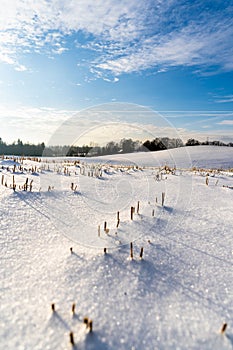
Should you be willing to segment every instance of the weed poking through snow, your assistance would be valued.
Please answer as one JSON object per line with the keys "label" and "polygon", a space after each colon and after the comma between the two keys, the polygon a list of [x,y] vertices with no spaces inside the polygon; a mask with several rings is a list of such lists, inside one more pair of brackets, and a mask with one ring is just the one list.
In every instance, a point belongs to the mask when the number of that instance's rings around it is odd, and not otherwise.
{"label": "weed poking through snow", "polygon": [[93,321],[91,320],[89,320],[88,325],[90,333],[91,332],[93,331]]}
{"label": "weed poking through snow", "polygon": [[86,326],[87,329],[88,327],[89,320],[88,317],[84,317],[83,321]]}
{"label": "weed poking through snow", "polygon": [[135,207],[131,207],[131,220],[133,220],[133,215],[135,212]]}
{"label": "weed poking through snow", "polygon": [[142,247],[141,246],[140,255],[140,259],[144,258],[143,257],[144,248]]}
{"label": "weed poking through snow", "polygon": [[221,329],[221,334],[225,334],[227,326],[227,323],[224,323]]}
{"label": "weed poking through snow", "polygon": [[165,196],[165,192],[162,192],[162,206],[164,206]]}
{"label": "weed poking through snow", "polygon": [[130,258],[133,259],[133,244],[131,241],[130,246]]}
{"label": "weed poking through snow", "polygon": [[75,345],[74,338],[73,332],[70,332],[69,334],[70,342],[73,347],[74,343]]}

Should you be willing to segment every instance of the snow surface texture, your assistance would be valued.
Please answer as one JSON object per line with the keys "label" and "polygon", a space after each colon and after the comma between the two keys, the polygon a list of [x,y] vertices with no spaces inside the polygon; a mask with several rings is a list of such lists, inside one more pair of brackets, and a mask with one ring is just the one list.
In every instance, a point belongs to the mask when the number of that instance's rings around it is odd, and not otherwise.
{"label": "snow surface texture", "polygon": [[[87,159],[75,164],[64,160],[50,159],[39,163],[32,160],[23,160],[23,164],[5,159],[0,162],[0,180],[5,177],[0,189],[1,200],[0,205],[1,233],[0,240],[1,258],[0,349],[135,349],[233,349],[233,280],[232,276],[233,254],[232,238],[233,218],[233,173],[228,170],[233,167],[233,150],[225,147],[194,147],[158,152],[154,154],[136,154],[120,156],[104,157],[93,160]],[[84,316],[93,320],[93,333],[88,330],[83,322]],[[27,177],[32,184],[32,191],[22,189]],[[224,321],[228,324],[226,334],[219,334]],[[75,346],[70,345],[69,331],[73,331]],[[186,170],[188,165],[207,169],[205,170]],[[136,207],[133,221],[130,216],[130,206]],[[224,168],[228,171],[210,171],[206,168]],[[130,258],[130,242],[133,242],[133,259]],[[176,165],[176,169],[165,169],[164,165]],[[118,210],[120,214],[120,225],[116,228]],[[13,176],[16,184],[16,192],[12,190]],[[142,247],[144,248],[143,259],[138,258]],[[74,301],[76,305],[75,313],[70,312]],[[126,166],[127,159],[131,159],[133,166]],[[104,220],[107,224],[108,232],[104,232]],[[165,201],[162,207],[162,193],[165,193]],[[55,303],[55,313],[51,309],[51,303]],[[137,213],[137,201],[141,204]],[[108,247],[105,255],[103,247]],[[153,163],[154,156],[159,157]]]}

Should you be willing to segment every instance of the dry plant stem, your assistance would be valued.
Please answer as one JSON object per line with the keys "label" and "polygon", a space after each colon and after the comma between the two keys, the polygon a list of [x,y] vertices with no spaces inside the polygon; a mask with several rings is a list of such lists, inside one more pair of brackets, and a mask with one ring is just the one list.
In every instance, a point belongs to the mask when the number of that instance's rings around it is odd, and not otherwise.
{"label": "dry plant stem", "polygon": [[140,256],[141,260],[143,257],[143,253],[144,249],[145,248],[141,247]]}
{"label": "dry plant stem", "polygon": [[73,315],[75,312],[75,308],[76,306],[74,302],[72,305],[72,311]]}
{"label": "dry plant stem", "polygon": [[130,246],[130,258],[133,259],[133,244],[131,241]]}
{"label": "dry plant stem", "polygon": [[74,339],[73,332],[70,332],[69,337],[70,335],[70,341],[71,345],[74,345]]}
{"label": "dry plant stem", "polygon": [[227,326],[227,323],[224,323],[221,329],[221,334],[224,334],[226,330]]}

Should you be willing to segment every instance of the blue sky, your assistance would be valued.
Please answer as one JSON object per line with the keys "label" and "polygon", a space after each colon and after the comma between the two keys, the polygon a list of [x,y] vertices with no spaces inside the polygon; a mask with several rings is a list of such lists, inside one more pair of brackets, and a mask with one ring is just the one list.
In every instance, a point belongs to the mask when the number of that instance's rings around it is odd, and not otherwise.
{"label": "blue sky", "polygon": [[[210,1],[154,0],[141,1],[131,0],[65,0],[1,0],[0,29],[0,116],[1,126],[0,137],[9,143],[20,138],[24,141],[37,142],[48,141],[62,123],[84,109],[103,104],[114,102],[134,103],[158,112],[167,121],[167,128],[160,129],[156,118],[147,122],[135,114],[134,123],[138,125],[143,124],[153,128],[155,136],[171,136],[174,127],[184,140],[190,137],[202,139],[220,139],[228,142],[233,140],[233,1],[215,0]],[[92,128],[92,119],[88,117],[87,125]],[[86,117],[82,112],[81,119]]]}

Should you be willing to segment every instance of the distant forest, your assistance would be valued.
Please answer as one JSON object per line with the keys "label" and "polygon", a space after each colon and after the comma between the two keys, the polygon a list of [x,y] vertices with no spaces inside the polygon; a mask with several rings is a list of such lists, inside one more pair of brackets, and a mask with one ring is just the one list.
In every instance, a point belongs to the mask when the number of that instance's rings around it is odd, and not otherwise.
{"label": "distant forest", "polygon": [[40,156],[42,155],[45,148],[45,145],[43,141],[41,144],[36,145],[28,143],[23,143],[19,138],[17,142],[13,142],[12,144],[8,144],[3,141],[1,137],[0,138],[0,154],[3,155],[9,155],[28,156]]}
{"label": "distant forest", "polygon": [[122,153],[128,153],[144,151],[157,151],[187,146],[208,145],[233,147],[233,142],[226,144],[220,141],[209,141],[201,142],[194,139],[190,139],[184,144],[181,139],[177,138],[161,137],[163,138],[156,138],[152,140],[146,140],[145,142],[135,141],[131,139],[123,139],[118,142],[109,142],[104,146],[89,146],[85,145],[81,146],[53,146],[45,147],[44,142],[37,144],[24,143],[19,139],[11,144],[6,144],[0,137],[0,154],[4,155],[33,156],[65,156],[95,156],[108,155]]}

